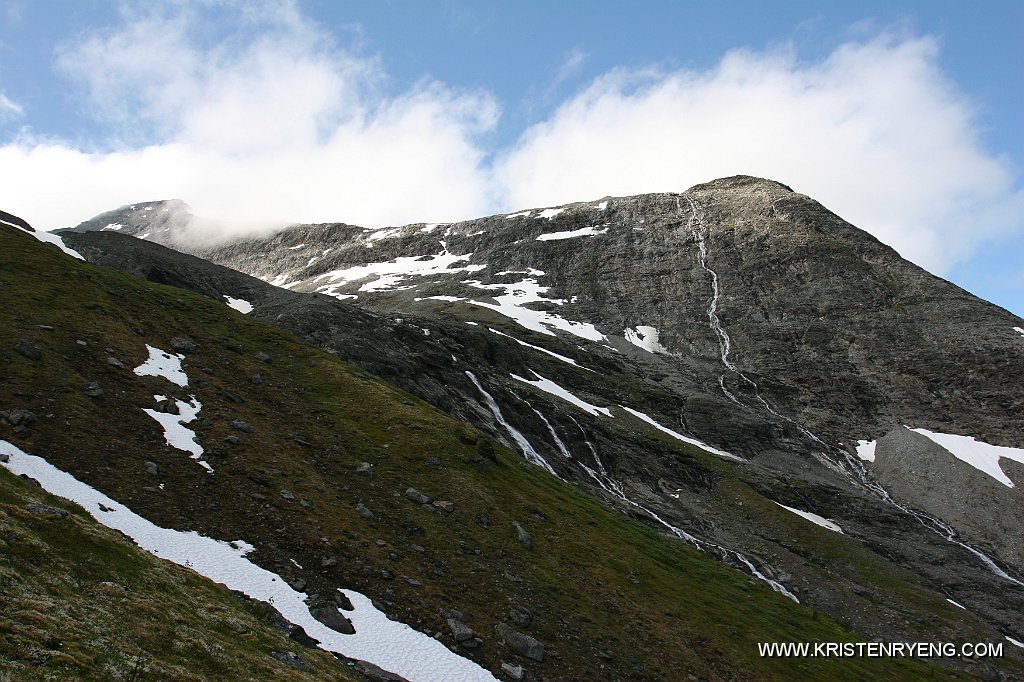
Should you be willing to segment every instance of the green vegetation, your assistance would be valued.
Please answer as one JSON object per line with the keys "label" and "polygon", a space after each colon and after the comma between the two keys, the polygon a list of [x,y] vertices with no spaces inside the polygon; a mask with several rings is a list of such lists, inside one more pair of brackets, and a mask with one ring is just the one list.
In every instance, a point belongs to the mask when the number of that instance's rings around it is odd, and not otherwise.
{"label": "green vegetation", "polygon": [[[0,292],[5,303],[0,334],[0,407],[30,409],[39,419],[23,432],[0,424],[0,436],[76,475],[156,523],[257,545],[253,560],[289,579],[303,578],[309,593],[351,587],[371,596],[390,614],[454,646],[440,609],[456,609],[485,642],[467,654],[493,670],[513,660],[553,679],[681,680],[692,674],[710,679],[761,680],[960,679],[954,672],[912,659],[760,659],[757,642],[857,641],[845,628],[531,467],[476,430],[269,325],[236,313],[219,302],[68,259],[13,230],[0,229]],[[61,520],[31,518],[18,510],[30,488],[4,478],[2,521],[25,550],[0,552],[5,571],[35,571],[32,581],[4,582],[4,599],[63,600],[76,591],[111,609],[20,604],[4,610],[2,656],[13,662],[48,641],[68,642],[59,649],[77,675],[111,676],[114,665],[130,672],[139,655],[177,679],[266,676],[241,664],[276,666],[265,651],[280,646],[250,610],[247,621],[215,586],[172,567],[158,568],[90,526],[79,513]],[[203,403],[197,434],[216,473],[210,476],[184,453],[164,446],[161,428],[139,408],[153,406],[153,395],[195,396]],[[159,378],[134,376],[130,368],[146,359],[145,343],[167,350],[174,335],[196,343],[185,362],[192,385],[184,391]],[[513,605],[533,613],[533,624],[520,628],[546,645],[544,664],[517,659],[493,633]],[[409,486],[456,505],[453,513],[426,510],[402,496]],[[32,361],[10,350],[23,337],[39,347],[43,359]],[[6,585],[53,585],[35,596],[8,595]],[[518,544],[511,523],[518,520],[535,539],[532,551]],[[86,397],[84,387],[95,380],[105,390],[102,399]],[[372,477],[354,473],[362,461],[373,465]],[[252,424],[251,434],[231,427],[233,419]],[[159,464],[159,478],[146,474],[146,460]],[[356,512],[357,502],[374,513],[370,520]],[[118,357],[128,369],[107,364],[107,356]],[[11,628],[31,628],[17,641]],[[328,666],[316,658],[321,677]]]}
{"label": "green vegetation", "polygon": [[[303,648],[267,623],[267,610],[258,604],[240,602],[222,588],[188,570],[158,559],[137,548],[116,533],[101,526],[74,504],[46,493],[0,467],[0,679],[179,680],[233,679],[317,680],[361,680],[328,653]],[[312,667],[306,672],[296,671],[270,656],[271,651],[296,653]]]}

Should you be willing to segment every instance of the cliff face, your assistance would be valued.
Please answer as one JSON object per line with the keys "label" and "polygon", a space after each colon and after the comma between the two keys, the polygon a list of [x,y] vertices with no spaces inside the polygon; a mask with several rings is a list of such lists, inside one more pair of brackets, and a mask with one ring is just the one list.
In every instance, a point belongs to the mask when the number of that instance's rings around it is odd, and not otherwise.
{"label": "cliff face", "polygon": [[[141,221],[122,234],[149,235],[203,260],[104,232],[64,235],[89,260],[210,295],[249,299],[254,315],[309,340],[488,432],[533,462],[625,512],[793,595],[875,637],[922,635],[947,613],[901,617],[918,591],[962,603],[999,632],[1016,636],[1024,603],[1019,546],[1000,531],[1021,515],[1019,496],[984,495],[985,473],[972,494],[952,495],[964,462],[942,449],[938,457],[914,438],[888,437],[878,442],[876,463],[860,461],[855,446],[907,427],[963,435],[997,446],[1024,446],[1024,353],[1024,321],[903,260],[897,253],[813,201],[776,182],[742,176],[714,181],[680,193],[603,199],[458,223],[369,230],[344,224],[296,225],[268,237],[210,246],[191,246]],[[779,504],[835,520],[844,535],[820,529]],[[895,591],[886,581],[898,574],[910,582]],[[115,211],[91,222],[121,222]],[[928,466],[928,477],[914,478],[917,466]]]}

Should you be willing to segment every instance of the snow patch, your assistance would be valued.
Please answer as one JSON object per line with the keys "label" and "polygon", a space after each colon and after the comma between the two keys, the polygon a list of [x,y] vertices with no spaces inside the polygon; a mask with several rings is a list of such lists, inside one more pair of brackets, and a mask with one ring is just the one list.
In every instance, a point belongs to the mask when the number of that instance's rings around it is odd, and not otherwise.
{"label": "snow patch", "polygon": [[877,441],[859,440],[856,449],[858,457],[863,461],[875,462],[875,450]]}
{"label": "snow patch", "polygon": [[181,368],[181,360],[185,357],[181,354],[172,354],[146,344],[149,354],[149,358],[133,370],[137,376],[157,376],[162,377],[181,387],[186,387],[188,383],[188,377]]}
{"label": "snow patch", "polygon": [[606,200],[599,203],[596,208],[603,211],[607,208],[609,202]]}
{"label": "snow patch", "polygon": [[842,529],[835,523],[819,515],[783,505],[775,501],[776,504],[784,509],[828,530],[842,534]]}
{"label": "snow patch", "polygon": [[[180,414],[170,414],[143,407],[144,412],[162,425],[166,444],[172,447],[190,453],[193,458],[210,473],[214,473],[212,467],[201,458],[204,453],[203,447],[195,440],[196,436],[195,432],[184,426],[195,419],[202,407],[201,403],[193,396],[189,396],[190,402],[174,400]],[[154,399],[158,402],[164,401],[166,397],[162,395],[154,395]]]}
{"label": "snow patch", "polygon": [[257,566],[244,557],[255,548],[242,540],[227,542],[203,536],[194,531],[184,532],[158,526],[39,457],[27,454],[6,441],[0,440],[0,452],[11,457],[4,466],[16,475],[24,474],[38,481],[45,490],[81,505],[101,524],[122,532],[151,554],[185,567],[254,599],[270,603],[290,622],[302,627],[306,633],[320,642],[321,649],[371,663],[414,682],[461,682],[494,681],[495,677],[475,663],[448,650],[442,643],[401,623],[390,620],[373,606],[369,598],[354,590],[340,590],[351,600],[354,610],[345,613],[357,631],[352,635],[345,635],[332,630],[313,618],[304,602],[305,595],[292,589],[280,576]]}
{"label": "snow patch", "polygon": [[537,218],[541,218],[550,220],[566,210],[565,208],[549,208],[543,210],[538,214]]}
{"label": "snow patch", "polygon": [[376,230],[366,237],[365,241],[372,242],[392,238],[400,235],[403,228],[399,227],[397,228],[388,228]]}
{"label": "snow patch", "polygon": [[514,374],[509,374],[512,378],[535,387],[542,391],[558,397],[578,407],[594,417],[601,413],[607,417],[612,417],[610,409],[596,406],[585,401],[579,398],[563,387],[532,370],[530,370],[533,375],[538,378],[535,380],[529,380]]}
{"label": "snow patch", "polygon": [[1024,328],[1018,327],[1014,327],[1013,330],[1020,334],[1022,336],[1024,336]]}
{"label": "snow patch", "polygon": [[1024,648],[1024,643],[1018,640],[1007,635],[1005,639],[1017,647]]}
{"label": "snow patch", "polygon": [[476,280],[467,280],[462,283],[476,288],[488,290],[505,290],[503,294],[491,296],[497,303],[470,301],[472,304],[488,308],[514,320],[524,328],[551,336],[556,335],[549,328],[559,329],[592,341],[605,341],[605,337],[591,323],[571,321],[549,312],[534,310],[525,307],[528,303],[542,302],[558,305],[565,305],[564,299],[548,299],[541,295],[550,289],[545,286],[540,286],[535,278],[527,278],[519,282],[513,283],[484,284]]}
{"label": "snow patch", "polygon": [[968,610],[964,606],[953,600],[947,597],[946,601],[951,604],[961,609],[966,610]]}
{"label": "snow patch", "polygon": [[[594,370],[581,366],[573,359],[559,354],[542,347],[531,344],[511,336],[493,328],[488,328],[489,331],[512,340],[522,346],[537,350],[561,361],[587,371],[593,372]],[[477,324],[470,321],[468,324]]]}
{"label": "snow patch", "polygon": [[492,414],[500,425],[505,428],[522,451],[528,461],[543,468],[553,475],[557,476],[554,470],[546,461],[533,447],[525,436],[517,429],[507,422],[499,407],[491,394],[487,392],[472,372],[466,369],[465,373],[480,392]]}
{"label": "snow patch", "polygon": [[103,227],[100,231],[118,231],[122,229],[124,225],[117,223],[110,223]]}
{"label": "snow patch", "polygon": [[248,314],[254,309],[251,303],[243,299],[229,297],[231,296],[224,295],[226,303],[229,307],[242,313],[243,314]]}
{"label": "snow patch", "polygon": [[86,260],[75,250],[67,247],[60,236],[52,233],[39,230],[28,233],[41,242],[57,246],[61,251],[68,255],[80,260]]}
{"label": "snow patch", "polygon": [[287,247],[289,251],[290,250],[297,250],[302,248],[305,247],[305,243],[301,243],[299,244],[291,247]]}
{"label": "snow patch", "polygon": [[521,217],[528,217],[532,214],[532,210],[528,210],[520,212],[506,215],[504,219],[511,219]]}
{"label": "snow patch", "polygon": [[699,440],[685,436],[667,427],[663,426],[646,414],[622,405],[620,405],[621,408],[657,429],[678,440],[698,447],[718,456],[735,461],[746,462],[743,458],[726,452],[713,447]]}
{"label": "snow patch", "polygon": [[627,341],[640,348],[650,353],[668,353],[667,349],[659,343],[659,332],[657,328],[651,326],[637,325],[635,329],[625,328],[624,334]]}
{"label": "snow patch", "polygon": [[480,264],[469,264],[455,268],[455,264],[470,260],[472,253],[459,255],[449,253],[443,242],[441,253],[425,256],[399,257],[392,261],[378,262],[336,270],[319,275],[315,281],[328,280],[330,284],[317,287],[318,292],[333,295],[345,284],[365,279],[374,278],[360,286],[359,291],[373,292],[397,289],[407,278],[459,272],[476,272],[488,266]]}
{"label": "snow patch", "polygon": [[1024,449],[992,445],[979,441],[972,437],[934,432],[922,428],[910,429],[925,436],[948,451],[956,457],[993,478],[1009,488],[1015,487],[1014,483],[1008,478],[999,465],[999,460],[1004,457],[1024,464]]}
{"label": "snow patch", "polygon": [[535,239],[538,241],[546,241],[561,240],[578,237],[589,236],[595,236],[607,233],[609,228],[606,226],[602,229],[598,229],[597,226],[590,226],[575,230],[541,234]]}

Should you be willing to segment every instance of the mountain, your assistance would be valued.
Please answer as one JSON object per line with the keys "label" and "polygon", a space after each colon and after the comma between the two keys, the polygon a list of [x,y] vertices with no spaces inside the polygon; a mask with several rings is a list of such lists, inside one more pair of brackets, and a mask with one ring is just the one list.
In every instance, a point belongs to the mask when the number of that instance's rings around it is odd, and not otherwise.
{"label": "mountain", "polygon": [[[98,400],[80,394],[99,378],[66,338],[62,371],[8,382],[3,401],[39,412],[59,394],[89,408],[89,436],[37,422],[24,431],[0,433],[160,523],[255,544],[254,562],[307,582],[307,593],[340,586],[370,595],[389,614],[430,633],[500,675],[505,662],[541,679],[758,679],[922,677],[957,670],[984,677],[1020,675],[1023,595],[1017,534],[999,531],[1020,509],[1017,487],[1013,445],[1022,445],[1020,374],[1024,343],[1021,320],[926,273],[814,202],[777,183],[740,176],[678,193],[615,198],[446,225],[416,225],[372,231],[346,225],[293,226],[265,238],[191,247],[176,228],[66,231],[62,239],[86,259],[132,276],[74,263],[18,234],[25,249],[2,250],[20,279],[6,349],[36,332],[39,315],[77,325],[74,337],[116,308],[118,353],[142,364],[147,342],[166,350],[175,335],[195,345],[182,355],[196,386],[173,397],[205,415],[195,430],[212,475],[170,447],[158,465],[183,467],[173,495],[152,498],[140,454],[161,448],[161,434],[141,407],[154,401],[134,377]],[[847,633],[884,641],[993,641],[1007,646],[1002,659],[941,658],[927,672],[902,659],[775,659],[758,656],[756,642],[845,640]],[[996,469],[985,472],[942,434],[973,435]],[[475,649],[457,643],[442,611],[457,610],[482,641]],[[529,633],[546,651],[541,662],[515,654],[506,627]],[[408,487],[453,503],[455,512],[421,510],[406,497]],[[320,557],[317,544],[331,526],[348,533],[343,553]],[[125,226],[139,204],[89,222]],[[414,396],[377,399],[381,379]],[[63,284],[56,260],[88,281]],[[103,446],[127,438],[132,445],[116,457]],[[357,503],[375,514],[369,534]],[[68,453],[71,443],[88,443],[89,454]],[[239,419],[254,429],[249,435],[230,426]],[[314,568],[329,557],[338,560],[327,572]]]}

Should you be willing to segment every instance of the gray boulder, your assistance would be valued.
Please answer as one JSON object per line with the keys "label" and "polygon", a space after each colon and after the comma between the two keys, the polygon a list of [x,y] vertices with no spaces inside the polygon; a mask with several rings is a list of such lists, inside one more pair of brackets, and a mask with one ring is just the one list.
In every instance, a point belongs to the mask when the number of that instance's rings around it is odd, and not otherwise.
{"label": "gray boulder", "polygon": [[532,637],[514,630],[509,626],[503,623],[500,623],[495,626],[495,633],[511,650],[520,655],[539,662],[543,660],[544,652],[544,647],[539,641]]}

